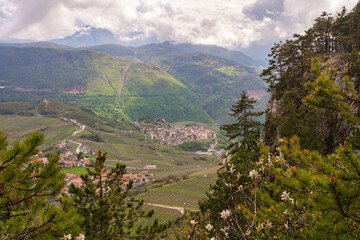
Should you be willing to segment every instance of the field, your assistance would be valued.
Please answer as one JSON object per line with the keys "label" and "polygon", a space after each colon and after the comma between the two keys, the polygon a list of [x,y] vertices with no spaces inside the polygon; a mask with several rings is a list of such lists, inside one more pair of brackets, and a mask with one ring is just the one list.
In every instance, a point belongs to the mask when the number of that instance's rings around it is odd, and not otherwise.
{"label": "field", "polygon": [[[141,132],[135,131],[126,131],[113,128],[113,132],[108,132],[97,130],[87,126],[84,131],[74,136],[71,136],[77,126],[69,122],[65,122],[55,118],[50,118],[43,116],[26,116],[0,115],[0,129],[3,129],[8,135],[8,139],[10,143],[15,140],[19,140],[24,136],[35,130],[42,131],[45,135],[45,142],[40,148],[42,155],[53,153],[69,151],[74,152],[78,145],[74,143],[68,143],[66,148],[61,150],[52,148],[52,145],[60,142],[68,137],[77,142],[82,143],[86,143],[93,151],[101,150],[108,153],[108,158],[105,165],[111,166],[115,166],[116,163],[121,162],[127,165],[128,171],[135,173],[142,171],[146,165],[156,165],[156,169],[148,169],[149,173],[153,174],[157,177],[167,176],[171,174],[176,175],[189,175],[195,172],[207,169],[217,164],[217,160],[215,156],[207,156],[207,161],[198,160],[198,155],[194,153],[181,151],[173,147],[160,145],[156,142],[148,141]],[[94,142],[87,138],[87,136],[96,134],[103,142]],[[92,155],[84,154],[91,158],[96,157]]]}
{"label": "field", "polygon": [[195,177],[190,179],[172,184],[166,185],[158,188],[154,188],[137,197],[144,199],[146,203],[149,203],[162,205],[178,207],[184,207],[188,208],[192,210],[198,210],[198,201],[206,199],[206,191],[208,191],[210,184],[214,184],[216,180],[213,178]]}
{"label": "field", "polygon": [[[63,171],[67,173],[78,174],[76,175],[86,174],[87,172],[87,167],[75,167],[73,168],[63,168]],[[90,169],[93,169],[91,166]]]}
{"label": "field", "polygon": [[45,133],[45,141],[41,149],[45,148],[50,144],[52,144],[63,141],[67,136],[69,136],[75,131],[76,127],[75,125],[69,122],[64,122],[54,118],[50,118],[39,116],[32,116],[30,117],[26,116],[0,115],[0,129],[2,129],[7,133],[10,143],[15,140],[19,140],[26,135],[36,130]]}

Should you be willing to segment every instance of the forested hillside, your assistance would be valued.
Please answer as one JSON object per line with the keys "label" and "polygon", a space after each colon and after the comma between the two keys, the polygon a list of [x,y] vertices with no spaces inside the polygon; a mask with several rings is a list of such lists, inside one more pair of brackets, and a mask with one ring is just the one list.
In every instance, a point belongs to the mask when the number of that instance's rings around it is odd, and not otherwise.
{"label": "forested hillside", "polygon": [[[45,97],[59,99],[93,111],[103,117],[122,120],[139,120],[145,118],[166,118],[169,122],[189,120],[210,123],[214,122],[205,112],[189,90],[182,84],[161,69],[152,65],[144,64],[133,64],[109,55],[89,50],[71,51],[46,48],[30,48],[0,47],[0,73],[1,87],[0,101],[16,101],[35,102],[41,100]],[[124,72],[129,69],[129,74]]]}
{"label": "forested hillside", "polygon": [[[269,86],[272,96],[268,106],[264,140],[269,145],[276,146],[283,137],[288,138],[295,134],[300,137],[302,146],[309,149],[317,149],[325,153],[330,153],[350,134],[352,127],[357,123],[348,121],[342,113],[342,108],[336,105],[341,100],[350,105],[350,110],[352,117],[358,117],[357,100],[356,94],[359,86],[359,65],[360,61],[359,50],[359,37],[360,29],[359,20],[360,8],[359,3],[354,10],[347,14],[345,10],[335,16],[325,13],[316,19],[314,25],[303,35],[294,34],[294,39],[281,43],[276,44],[272,49],[271,58],[269,62],[270,67],[263,71],[262,75]],[[315,81],[321,75],[318,71],[326,72],[323,80]],[[355,92],[348,93],[349,83]],[[321,99],[313,100],[316,95]],[[320,70],[313,70],[319,65]],[[325,100],[326,97],[333,100]],[[330,88],[325,90],[321,88]]]}
{"label": "forested hillside", "polygon": [[227,115],[228,110],[235,101],[239,98],[241,91],[247,91],[258,99],[263,99],[256,105],[260,109],[265,109],[265,103],[267,100],[265,90],[266,86],[258,76],[261,68],[250,67],[240,62],[233,61],[207,54],[199,53],[187,53],[165,44],[150,44],[135,48],[125,47],[117,45],[106,45],[90,47],[90,49],[106,53],[126,59],[130,59],[134,57],[136,61],[153,64],[158,66],[184,84],[194,95],[205,111],[213,118],[216,123],[222,123],[230,121]]}

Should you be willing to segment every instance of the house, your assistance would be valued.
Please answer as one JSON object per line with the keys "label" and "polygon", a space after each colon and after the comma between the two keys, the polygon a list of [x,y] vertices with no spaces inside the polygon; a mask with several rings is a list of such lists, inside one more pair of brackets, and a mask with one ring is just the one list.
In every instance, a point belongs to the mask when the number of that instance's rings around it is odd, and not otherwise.
{"label": "house", "polygon": [[148,165],[144,166],[144,169],[157,169],[157,166],[155,165]]}
{"label": "house", "polygon": [[44,165],[48,164],[48,158],[46,157],[42,158],[39,158],[30,162],[32,163],[34,163],[32,164],[40,162],[43,166]]}

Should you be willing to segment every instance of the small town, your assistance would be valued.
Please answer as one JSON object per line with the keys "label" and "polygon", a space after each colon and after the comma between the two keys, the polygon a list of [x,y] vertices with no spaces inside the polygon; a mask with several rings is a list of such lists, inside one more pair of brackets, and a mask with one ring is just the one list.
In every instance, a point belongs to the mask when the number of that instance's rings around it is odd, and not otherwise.
{"label": "small town", "polygon": [[[142,171],[133,175],[130,171],[126,173],[122,176],[123,186],[125,190],[127,184],[131,181],[133,182],[133,187],[135,188],[141,186],[150,181],[154,179],[154,176],[147,171]],[[79,159],[78,161],[76,154],[69,152],[60,155],[60,164],[63,168],[84,167],[92,167],[91,161],[87,158]],[[71,184],[73,184],[77,187],[83,187],[83,182],[80,175],[66,172],[65,177],[66,184],[62,191],[64,193],[68,194],[69,189]],[[47,156],[42,158],[39,158],[32,161],[31,163],[40,163],[44,165],[48,164],[48,160]],[[148,169],[152,169],[150,166]]]}
{"label": "small town", "polygon": [[201,140],[205,140],[209,139],[216,140],[217,138],[216,134],[214,131],[206,129],[202,126],[201,127],[195,126],[183,126],[175,124],[169,124],[162,120],[161,127],[157,126],[151,127],[143,127],[142,130],[148,137],[149,135],[151,140],[155,139],[158,140],[159,144],[167,145],[172,146],[178,145],[187,142]]}

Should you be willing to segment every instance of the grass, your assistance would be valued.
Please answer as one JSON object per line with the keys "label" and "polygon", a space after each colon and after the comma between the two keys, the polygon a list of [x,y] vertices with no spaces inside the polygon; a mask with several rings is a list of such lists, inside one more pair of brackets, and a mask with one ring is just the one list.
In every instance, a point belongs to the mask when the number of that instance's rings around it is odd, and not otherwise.
{"label": "grass", "polygon": [[[78,175],[85,174],[89,173],[87,171],[87,167],[76,167],[72,168],[63,168],[63,171],[67,173],[77,174]],[[89,167],[89,169],[93,170],[94,169],[93,167]]]}

